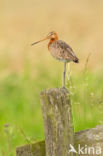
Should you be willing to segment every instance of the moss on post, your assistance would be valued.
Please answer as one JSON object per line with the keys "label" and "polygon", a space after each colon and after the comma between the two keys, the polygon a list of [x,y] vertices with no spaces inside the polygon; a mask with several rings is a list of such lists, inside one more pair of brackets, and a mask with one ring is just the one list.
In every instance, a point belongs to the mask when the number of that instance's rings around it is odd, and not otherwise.
{"label": "moss on post", "polygon": [[46,156],[72,156],[73,154],[74,153],[69,153],[69,145],[72,144],[73,146],[73,139],[74,135],[73,132],[73,128],[71,112],[71,108],[69,96],[68,92],[65,88],[61,88],[59,89],[52,89],[41,92],[41,98],[40,96],[42,107],[43,116],[44,122],[45,140],[46,146]]}

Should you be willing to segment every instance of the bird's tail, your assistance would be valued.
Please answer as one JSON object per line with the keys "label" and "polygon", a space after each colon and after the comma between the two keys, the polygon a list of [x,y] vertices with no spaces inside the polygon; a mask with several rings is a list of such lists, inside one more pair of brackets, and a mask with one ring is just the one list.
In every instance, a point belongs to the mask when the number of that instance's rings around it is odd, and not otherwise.
{"label": "bird's tail", "polygon": [[79,60],[76,56],[74,60],[72,60],[76,63],[79,63]]}

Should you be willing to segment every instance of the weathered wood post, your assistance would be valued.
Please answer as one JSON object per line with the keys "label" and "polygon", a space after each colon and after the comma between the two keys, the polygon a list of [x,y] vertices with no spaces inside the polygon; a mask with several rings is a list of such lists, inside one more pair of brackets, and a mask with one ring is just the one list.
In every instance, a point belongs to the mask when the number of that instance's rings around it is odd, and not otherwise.
{"label": "weathered wood post", "polygon": [[74,136],[72,120],[71,109],[69,96],[68,91],[64,88],[57,89],[56,87],[56,89],[52,89],[41,92],[41,100],[42,108],[44,123],[45,138],[46,148],[46,156],[72,156],[73,154],[74,153],[69,153],[69,148],[71,143],[73,145]]}
{"label": "weathered wood post", "polygon": [[[73,132],[71,109],[70,101],[68,91],[65,89],[62,88],[58,89],[52,89],[41,92],[41,100],[42,108],[44,123],[45,137],[45,141],[41,141],[39,142],[33,143],[19,147],[16,148],[16,155],[19,156],[73,156],[77,155],[81,156],[85,155],[86,156],[96,156],[98,155],[103,156],[103,125],[100,125],[90,129],[74,133]],[[69,154],[69,148],[71,143],[72,146],[74,142],[74,147],[76,151],[73,151],[70,147],[71,152]]]}

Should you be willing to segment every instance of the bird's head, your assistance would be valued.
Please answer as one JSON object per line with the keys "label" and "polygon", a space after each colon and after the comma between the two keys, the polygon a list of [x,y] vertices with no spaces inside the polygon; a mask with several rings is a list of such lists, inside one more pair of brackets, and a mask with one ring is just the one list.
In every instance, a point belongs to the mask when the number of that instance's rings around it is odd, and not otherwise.
{"label": "bird's head", "polygon": [[47,39],[52,39],[53,40],[57,38],[58,38],[58,36],[56,32],[54,31],[53,31],[49,32],[49,34],[47,35]]}
{"label": "bird's head", "polygon": [[39,41],[33,43],[30,45],[33,45],[43,41],[49,39],[54,41],[58,40],[58,36],[56,32],[54,31],[52,31],[46,36],[47,37]]}

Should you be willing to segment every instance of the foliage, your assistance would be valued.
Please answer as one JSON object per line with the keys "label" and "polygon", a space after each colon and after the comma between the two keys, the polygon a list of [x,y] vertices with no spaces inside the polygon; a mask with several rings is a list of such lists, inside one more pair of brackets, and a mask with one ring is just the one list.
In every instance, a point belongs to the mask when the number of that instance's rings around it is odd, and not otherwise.
{"label": "foliage", "polygon": [[[22,76],[19,76],[15,74],[10,75],[4,79],[0,82],[1,87],[0,88],[1,89],[0,96],[0,148],[2,155],[3,156],[14,156],[16,146],[18,146],[27,143],[34,142],[39,139],[44,139],[43,125],[41,108],[39,98],[40,91],[47,88],[60,86],[60,81],[57,79],[57,75],[55,74],[53,79],[49,77],[52,75],[47,72],[49,71],[42,69],[45,68],[41,66],[39,67],[38,68],[39,72],[38,76],[32,79],[29,74],[31,73],[29,73]],[[102,95],[103,91],[102,76],[99,74],[93,74],[86,71],[86,73],[82,72],[81,74],[75,75],[76,74],[72,75],[71,76],[70,80],[71,84],[69,88],[72,107],[73,109],[73,117],[75,129],[75,131],[77,131],[93,127],[101,123],[103,119],[102,118],[103,113],[101,109],[102,109]],[[48,81],[48,83],[45,82]]]}

